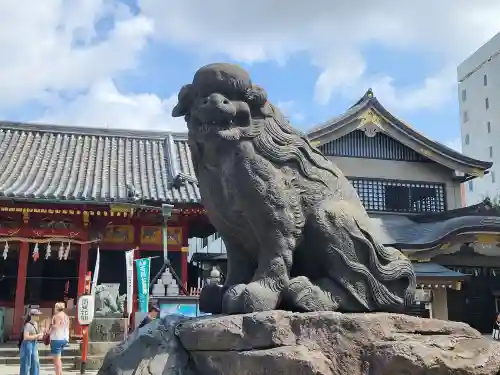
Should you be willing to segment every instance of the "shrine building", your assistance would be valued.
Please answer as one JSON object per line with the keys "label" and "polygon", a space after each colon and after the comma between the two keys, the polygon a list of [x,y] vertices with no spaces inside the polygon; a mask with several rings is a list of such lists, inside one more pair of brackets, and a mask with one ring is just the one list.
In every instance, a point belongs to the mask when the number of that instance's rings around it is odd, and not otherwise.
{"label": "shrine building", "polygon": [[[84,277],[87,271],[93,271],[98,247],[100,251],[99,283],[120,283],[120,294],[126,293],[125,251],[136,248],[135,257],[153,257],[151,275],[155,274],[163,264],[162,227],[165,223],[160,206],[164,203],[175,205],[167,224],[169,259],[186,287],[188,278],[188,237],[205,237],[214,232],[200,203],[200,196],[190,159],[186,134],[96,129],[60,126],[34,125],[2,122],[0,126],[0,306],[5,308],[4,337],[17,337],[25,308],[29,305],[38,305],[49,316],[55,302],[63,300],[76,300],[84,291]],[[78,324],[73,322],[72,333],[78,331]]]}

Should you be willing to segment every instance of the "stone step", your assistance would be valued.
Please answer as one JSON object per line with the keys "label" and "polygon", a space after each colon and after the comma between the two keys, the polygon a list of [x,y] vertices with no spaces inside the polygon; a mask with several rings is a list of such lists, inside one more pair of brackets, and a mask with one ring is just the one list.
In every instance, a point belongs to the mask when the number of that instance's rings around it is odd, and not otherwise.
{"label": "stone step", "polygon": [[[17,343],[9,343],[0,345],[0,358],[7,357],[19,357],[19,348],[17,347]],[[75,356],[75,357],[80,355],[80,345],[76,343],[71,343],[64,348],[63,355],[66,356]],[[38,347],[40,357],[45,356],[50,356],[50,346],[42,345],[44,344],[39,344]]]}
{"label": "stone step", "polygon": [[[86,370],[91,371],[98,371],[102,365],[104,357],[108,350],[117,345],[119,342],[89,342],[88,349],[88,355],[86,365]],[[81,343],[70,343],[65,349],[61,358],[63,363],[63,370],[67,371],[74,370],[80,370],[81,362]],[[20,365],[19,350],[16,343],[8,342],[10,343],[0,344],[0,367],[3,365],[18,366]],[[52,358],[50,355],[50,347],[39,343],[39,355],[40,365],[50,367],[52,364]]]}
{"label": "stone step", "polygon": [[[20,365],[20,357],[0,357],[0,365]],[[63,356],[61,357],[63,365],[67,368],[74,367],[75,362],[79,361],[80,359],[79,357],[69,356]],[[53,360],[51,356],[43,356],[39,355],[40,364],[46,365],[51,364]]]}

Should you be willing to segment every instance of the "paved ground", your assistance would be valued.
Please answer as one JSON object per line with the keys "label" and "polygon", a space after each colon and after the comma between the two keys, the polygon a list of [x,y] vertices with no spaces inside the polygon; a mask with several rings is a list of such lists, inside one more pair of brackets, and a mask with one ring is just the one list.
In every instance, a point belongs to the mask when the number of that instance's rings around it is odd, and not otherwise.
{"label": "paved ground", "polygon": [[[15,365],[1,365],[0,368],[0,375],[19,375],[19,366]],[[53,367],[49,365],[42,365],[40,371],[40,375],[53,375],[54,373]],[[74,370],[70,371],[66,370],[63,370],[63,374],[74,375],[78,374],[81,372]],[[95,375],[98,371],[86,371],[85,374],[91,375]]]}

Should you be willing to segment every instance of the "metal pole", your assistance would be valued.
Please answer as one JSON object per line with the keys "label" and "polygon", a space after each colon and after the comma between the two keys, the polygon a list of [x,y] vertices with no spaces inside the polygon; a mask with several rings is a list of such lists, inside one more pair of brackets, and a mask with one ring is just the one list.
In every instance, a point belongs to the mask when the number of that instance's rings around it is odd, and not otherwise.
{"label": "metal pole", "polygon": [[172,210],[174,206],[166,204],[163,204],[162,206],[163,224],[162,228],[163,240],[163,249],[164,263],[168,264],[169,263],[168,258],[168,220],[172,213]]}

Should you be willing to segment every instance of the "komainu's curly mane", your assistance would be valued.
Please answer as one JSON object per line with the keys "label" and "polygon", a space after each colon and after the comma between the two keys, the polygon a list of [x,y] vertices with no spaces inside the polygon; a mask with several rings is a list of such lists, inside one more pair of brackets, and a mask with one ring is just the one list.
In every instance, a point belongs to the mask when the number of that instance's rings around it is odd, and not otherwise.
{"label": "komainu's curly mane", "polygon": [[326,182],[313,170],[317,168],[333,175],[333,177],[337,177],[337,173],[323,154],[313,147],[305,135],[294,129],[278,108],[267,102],[265,106],[269,108],[264,112],[268,115],[263,118],[254,118],[248,132],[242,131],[242,136],[252,138],[256,151],[264,157],[277,165],[284,165],[291,162],[295,162],[298,166],[302,175],[309,180],[318,182],[326,186]]}

